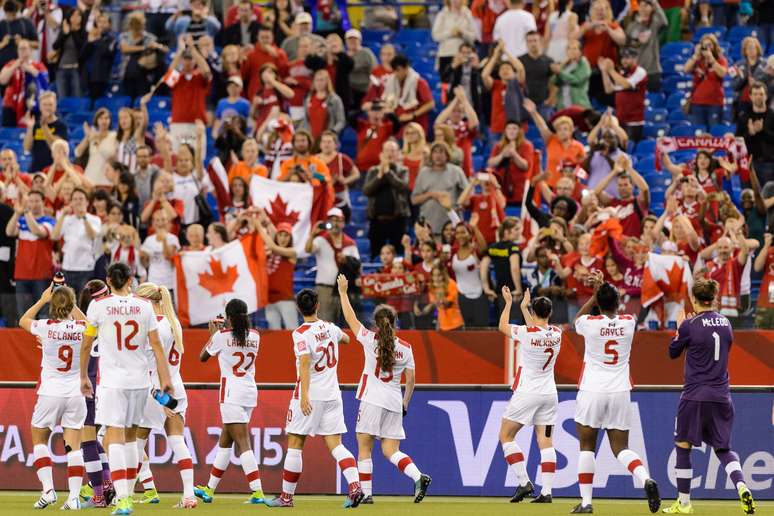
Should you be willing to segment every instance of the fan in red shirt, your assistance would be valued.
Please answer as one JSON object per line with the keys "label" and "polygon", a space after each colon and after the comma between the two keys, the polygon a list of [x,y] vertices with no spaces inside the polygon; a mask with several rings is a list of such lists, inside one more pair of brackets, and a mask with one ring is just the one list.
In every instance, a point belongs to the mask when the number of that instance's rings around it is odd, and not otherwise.
{"label": "fan in red shirt", "polygon": [[143,208],[140,217],[140,221],[148,226],[148,235],[153,234],[154,230],[150,222],[154,213],[158,210],[162,210],[166,213],[169,224],[169,230],[171,234],[179,235],[180,225],[184,211],[183,201],[172,197],[174,189],[174,182],[171,174],[161,171],[154,184],[151,198]]}
{"label": "fan in red shirt", "polygon": [[712,34],[704,34],[696,47],[694,53],[684,64],[684,72],[693,75],[693,87],[691,95],[691,118],[694,124],[704,126],[708,128],[720,122],[724,103],[724,94],[723,81],[728,69],[728,64],[724,57],[716,36]]}
{"label": "fan in red shirt", "polygon": [[335,196],[334,206],[341,209],[345,215],[345,220],[349,222],[351,210],[351,203],[349,193],[349,185],[357,181],[361,175],[359,169],[353,162],[349,156],[338,151],[338,137],[333,131],[324,131],[320,137],[319,142],[320,153],[316,156],[327,165],[333,184]]}
{"label": "fan in red shirt", "polygon": [[594,289],[590,287],[587,281],[589,274],[595,270],[603,270],[604,264],[602,258],[590,254],[592,237],[590,233],[584,233],[578,238],[577,245],[577,251],[563,255],[561,259],[562,268],[559,272],[560,276],[564,276],[566,279],[567,288],[575,292],[575,298],[570,303],[577,308],[582,307],[594,293]]}
{"label": "fan in red shirt", "polygon": [[290,118],[295,122],[304,119],[304,101],[311,87],[313,72],[305,64],[306,57],[310,54],[312,46],[311,39],[307,36],[302,36],[298,38],[298,46],[296,59],[289,63],[288,74],[284,78],[284,83],[290,86],[294,92],[293,97],[288,100]]}
{"label": "fan in red shirt", "polygon": [[508,205],[520,205],[523,199],[525,184],[529,179],[534,165],[534,152],[532,144],[526,139],[520,125],[515,122],[509,122],[505,125],[502,138],[492,149],[487,165],[494,169],[499,182],[503,189]]}
{"label": "fan in red shirt", "polygon": [[[470,210],[471,215],[477,214],[479,221],[477,226],[487,243],[491,244],[497,240],[497,230],[505,217],[506,200],[495,175],[488,173],[478,173],[472,177],[470,181],[459,197],[458,204]],[[478,193],[473,189],[479,189]]]}
{"label": "fan in red shirt", "polygon": [[[647,214],[650,197],[648,184],[634,169],[627,155],[622,154],[616,158],[615,165],[609,174],[595,187],[594,192],[603,205],[617,208],[617,217],[622,226],[624,235],[629,236],[639,237],[641,233],[642,221]],[[618,193],[617,199],[604,191],[615,177],[617,181]],[[634,197],[634,189],[635,185],[639,190],[639,194]]]}
{"label": "fan in red shirt", "polygon": [[288,62],[288,58],[285,52],[274,44],[274,36],[271,28],[263,26],[259,29],[257,45],[247,56],[241,67],[242,78],[246,86],[246,98],[251,99],[259,92],[262,86],[261,80],[262,74],[262,69],[265,64],[271,63],[280,76],[285,76],[287,72]]}
{"label": "fan in red shirt", "polygon": [[[508,109],[506,102],[515,102],[507,97],[508,85],[514,80],[522,86],[525,82],[525,71],[523,65],[506,51],[502,40],[496,48],[494,53],[482,71],[481,78],[484,86],[491,91],[491,102],[490,129],[492,133],[499,134],[503,132],[508,121],[506,113]],[[496,63],[499,63],[497,70],[498,79],[494,79],[492,75]],[[501,61],[501,56],[505,57],[507,61]]]}
{"label": "fan in red shirt", "polygon": [[394,72],[387,76],[384,89],[383,100],[389,105],[394,106],[394,112],[403,126],[408,123],[414,121],[420,124],[427,134],[429,127],[429,114],[436,106],[428,83],[410,65],[409,59],[403,55],[398,55],[390,62]]}
{"label": "fan in red shirt", "polygon": [[262,126],[275,106],[281,110],[288,99],[292,99],[295,94],[292,88],[283,83],[278,77],[276,66],[271,63],[266,63],[259,69],[260,77],[260,88],[256,95],[252,98],[251,108],[252,116],[255,120],[256,127]]}
{"label": "fan in red shirt", "polygon": [[366,111],[371,102],[382,98],[386,81],[388,76],[393,73],[391,62],[396,54],[395,47],[391,44],[387,43],[382,46],[379,53],[380,64],[373,68],[369,77],[369,86],[363,101],[362,108]]}
{"label": "fan in red shirt", "polygon": [[771,323],[774,318],[774,248],[772,245],[773,234],[769,232],[764,234],[764,243],[754,262],[754,269],[756,273],[764,272],[760,285],[756,323],[756,327],[765,328],[774,326]]}
{"label": "fan in red shirt", "polygon": [[72,182],[74,187],[80,187],[87,191],[93,190],[94,186],[84,174],[82,167],[72,163],[69,158],[69,144],[64,139],[57,139],[51,146],[51,151],[53,164],[43,169],[43,173],[46,178],[46,188],[51,188],[55,191],[59,189],[61,183],[66,180]]}
{"label": "fan in red shirt", "polygon": [[478,116],[475,110],[466,97],[463,86],[458,86],[454,91],[454,97],[452,100],[436,119],[435,125],[445,124],[450,126],[454,129],[457,145],[463,150],[463,160],[462,167],[468,177],[473,173],[472,152],[473,142],[477,135],[479,124]]}
{"label": "fan in red shirt", "polygon": [[[706,272],[705,276],[718,282],[720,287],[719,295],[720,303],[720,313],[729,317],[735,317],[739,315],[742,277],[743,271],[746,264],[749,252],[745,238],[741,233],[741,226],[738,226],[737,234],[730,234],[733,239],[728,236],[721,237],[713,244],[704,249],[699,255],[703,257],[715,253],[715,257],[705,262]],[[737,252],[734,248],[735,244],[740,247]]]}
{"label": "fan in red shirt", "polygon": [[358,119],[357,124],[357,150],[355,162],[359,169],[366,170],[379,164],[379,157],[384,143],[396,132],[398,125],[394,115],[385,113],[382,103],[377,101],[372,103],[367,111],[367,119]]}

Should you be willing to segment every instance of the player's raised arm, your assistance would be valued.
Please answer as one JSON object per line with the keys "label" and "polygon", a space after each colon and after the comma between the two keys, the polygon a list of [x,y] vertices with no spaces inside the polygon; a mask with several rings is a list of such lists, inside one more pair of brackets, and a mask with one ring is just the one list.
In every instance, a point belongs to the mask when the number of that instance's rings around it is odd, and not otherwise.
{"label": "player's raised arm", "polygon": [[32,324],[39,312],[51,299],[51,287],[49,286],[42,294],[40,299],[27,310],[22,316],[19,321],[19,326],[28,332],[32,332]]}
{"label": "player's raised arm", "polygon": [[498,328],[500,332],[511,338],[512,334],[510,322],[510,314],[512,303],[512,296],[510,290],[507,286],[503,286],[501,293],[504,299],[504,307],[500,317]]}
{"label": "player's raised arm", "polygon": [[[362,324],[358,319],[348,297],[348,280],[343,274],[339,274],[337,278],[338,291],[340,296],[342,310],[345,320],[351,331],[357,335],[361,328]],[[342,342],[348,343],[348,335],[346,341],[342,340]]]}
{"label": "player's raised arm", "polygon": [[596,290],[605,282],[601,271],[594,271],[589,276],[588,280],[595,292],[595,294],[588,299],[581,307],[577,313],[572,325],[574,326],[581,317],[590,313],[593,307],[596,304]]}
{"label": "player's raised arm", "polygon": [[520,304],[520,308],[524,318],[526,325],[531,326],[535,325],[535,320],[530,310],[531,298],[531,293],[529,289],[524,291],[523,297]]}

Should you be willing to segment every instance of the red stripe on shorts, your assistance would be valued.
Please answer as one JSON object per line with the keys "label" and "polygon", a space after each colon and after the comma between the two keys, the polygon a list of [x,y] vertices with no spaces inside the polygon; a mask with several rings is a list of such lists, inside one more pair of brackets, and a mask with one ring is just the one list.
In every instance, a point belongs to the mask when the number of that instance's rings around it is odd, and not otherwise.
{"label": "red stripe on shorts", "polygon": [[181,470],[192,469],[193,467],[192,463],[192,459],[188,458],[190,459],[182,459],[178,461],[177,466],[178,464],[178,469]]}
{"label": "red stripe on shorts", "polygon": [[556,467],[556,463],[554,462],[545,462],[541,463],[541,471],[544,473],[555,473]]}
{"label": "red stripe on shorts", "polygon": [[524,461],[524,457],[523,453],[512,453],[514,454],[507,455],[505,458],[509,465],[511,465],[518,462]]}
{"label": "red stripe on shorts", "polygon": [[50,467],[52,466],[52,462],[50,457],[42,457],[34,461],[33,465],[36,469],[40,469],[46,467]]}
{"label": "red stripe on shorts", "polygon": [[636,459],[631,462],[627,465],[628,470],[632,473],[634,473],[634,471],[637,467],[642,466],[642,464],[641,460],[637,459]]}
{"label": "red stripe on shorts", "polygon": [[594,473],[580,473],[578,474],[579,484],[591,484],[593,483]]}
{"label": "red stripe on shorts", "polygon": [[406,456],[399,461],[397,465],[398,468],[402,473],[408,465],[412,464],[412,460],[410,457]]}
{"label": "red stripe on shorts", "polygon": [[343,471],[349,468],[357,468],[357,465],[355,459],[351,457],[349,457],[339,461],[339,466],[342,471]]}
{"label": "red stripe on shorts", "polygon": [[292,472],[287,470],[283,470],[283,474],[282,475],[283,481],[289,482],[292,483],[297,483],[300,477],[301,473],[299,472]]}

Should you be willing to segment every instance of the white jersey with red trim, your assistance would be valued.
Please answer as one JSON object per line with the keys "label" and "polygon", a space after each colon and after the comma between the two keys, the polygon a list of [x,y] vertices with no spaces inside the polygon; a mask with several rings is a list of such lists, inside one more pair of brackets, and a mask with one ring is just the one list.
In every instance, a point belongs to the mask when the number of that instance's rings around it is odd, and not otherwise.
{"label": "white jersey with red trim", "polygon": [[39,395],[62,397],[80,396],[80,354],[82,338],[86,325],[85,321],[67,320],[34,320],[31,325],[30,332],[39,339],[42,349],[40,383],[37,391]]}
{"label": "white jersey with red trim", "polygon": [[137,389],[151,387],[147,352],[149,345],[149,332],[156,330],[158,325],[151,303],[144,299],[132,295],[124,296],[110,295],[90,302],[87,313],[87,325],[98,329],[97,336],[99,340],[100,354],[99,367],[100,385],[104,387],[123,389]]}
{"label": "white jersey with red trim", "polygon": [[512,387],[513,391],[535,394],[557,394],[554,374],[554,368],[561,346],[562,330],[554,325],[543,328],[536,326],[511,325],[511,334],[516,343],[517,356],[516,360],[517,366]]}
{"label": "white jersey with red trim", "polygon": [[383,408],[392,412],[402,413],[403,405],[403,398],[401,388],[401,380],[404,370],[415,368],[413,353],[410,344],[396,337],[394,354],[395,362],[391,370],[387,372],[382,370],[379,358],[378,343],[374,332],[361,325],[357,335],[358,342],[362,345],[365,357],[364,368],[357,390],[357,399]]}
{"label": "white jersey with red trim", "polygon": [[310,356],[310,376],[309,395],[310,401],[331,401],[341,399],[341,394],[337,374],[337,368],[339,357],[338,347],[343,335],[342,329],[332,323],[319,320],[312,322],[306,322],[302,324],[292,333],[298,378],[293,398],[300,398],[300,357],[305,354]]}
{"label": "white jersey with red trim", "polygon": [[250,329],[244,347],[234,338],[231,330],[225,329],[212,335],[206,347],[207,353],[212,356],[217,356],[220,370],[220,403],[225,403],[254,408],[257,404],[257,387],[255,381],[255,365],[261,337],[256,329]]}
{"label": "white jersey with red trim", "polygon": [[584,391],[609,393],[613,392],[630,391],[632,387],[629,364],[633,340],[636,327],[636,319],[632,315],[624,314],[610,318],[604,315],[583,315],[576,320],[575,327],[577,333],[584,337],[585,347],[583,370],[579,382],[579,389]]}
{"label": "white jersey with red trim", "polygon": [[[166,360],[171,382],[174,387],[183,383],[180,373],[180,366],[182,357],[182,353],[176,347],[171,321],[162,315],[156,315],[158,336],[162,347],[164,356]],[[158,382],[158,377],[155,356],[150,346],[148,346],[147,353],[147,357],[151,379],[155,387]]]}

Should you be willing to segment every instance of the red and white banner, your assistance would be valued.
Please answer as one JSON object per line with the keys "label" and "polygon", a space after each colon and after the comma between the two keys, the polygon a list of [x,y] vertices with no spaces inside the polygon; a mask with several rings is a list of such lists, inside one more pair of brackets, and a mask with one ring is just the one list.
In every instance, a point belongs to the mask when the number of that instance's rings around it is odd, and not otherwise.
{"label": "red and white banner", "polygon": [[419,293],[419,287],[417,275],[412,274],[369,274],[361,276],[361,285],[363,297],[374,298],[380,298],[405,295],[413,295]]}
{"label": "red and white banner", "polygon": [[313,187],[306,183],[281,182],[253,175],[250,184],[250,195],[253,206],[263,208],[274,225],[281,223],[289,223],[293,228],[293,244],[299,256],[307,256],[304,247],[311,228],[311,216],[314,194]]}
{"label": "red and white banner", "polygon": [[749,164],[750,158],[743,138],[729,136],[717,137],[706,135],[701,136],[669,137],[661,137],[657,138],[656,155],[656,166],[660,168],[662,155],[681,150],[707,150],[714,152],[719,150],[726,152],[730,160],[736,163],[739,167],[738,174],[743,181],[749,177]]}
{"label": "red and white banner", "polygon": [[688,289],[692,286],[693,280],[688,263],[682,256],[672,255],[664,255],[649,253],[643,276],[641,302],[643,307],[648,307],[663,298],[667,301],[680,301],[687,298]]}
{"label": "red and white banner", "polygon": [[266,305],[268,284],[266,273],[264,245],[257,235],[252,234],[237,240],[233,241],[218,249],[210,249],[203,251],[188,251],[178,254],[175,258],[177,281],[176,291],[178,303],[178,313],[183,326],[203,324],[222,313],[229,300],[236,298],[243,300],[248,305],[248,314]]}

